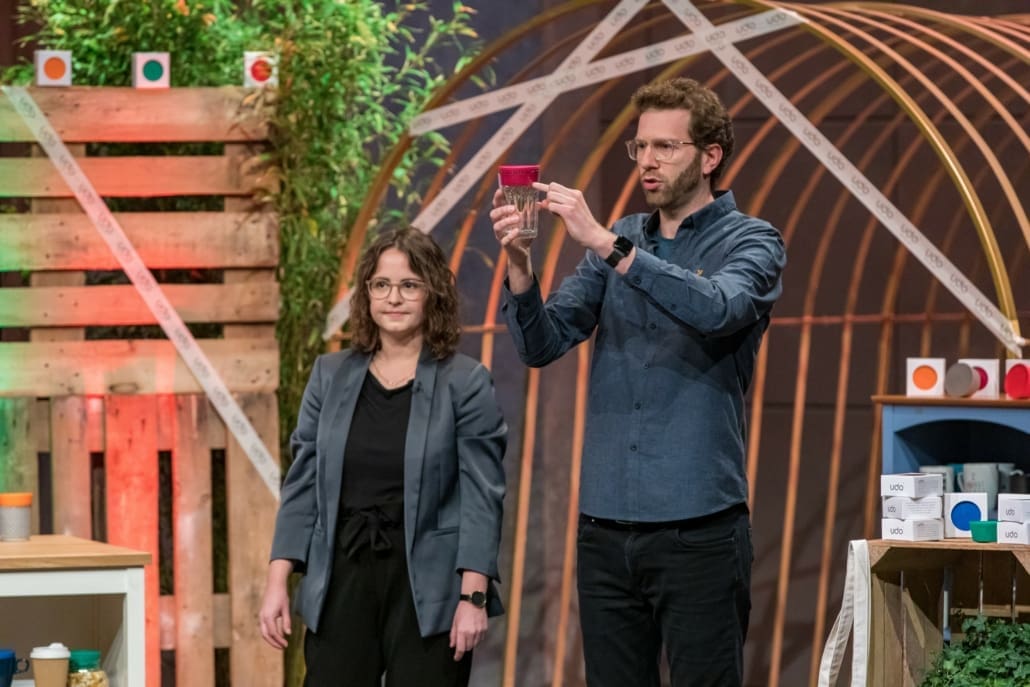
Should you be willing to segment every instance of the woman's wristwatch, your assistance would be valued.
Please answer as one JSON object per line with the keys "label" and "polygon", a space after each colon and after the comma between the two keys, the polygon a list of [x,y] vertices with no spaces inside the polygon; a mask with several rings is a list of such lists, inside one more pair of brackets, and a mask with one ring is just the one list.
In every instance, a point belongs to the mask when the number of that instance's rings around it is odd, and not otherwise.
{"label": "woman's wristwatch", "polygon": [[459,594],[459,601],[467,601],[477,608],[485,608],[487,601],[487,597],[485,593],[481,591],[475,591],[470,594]]}

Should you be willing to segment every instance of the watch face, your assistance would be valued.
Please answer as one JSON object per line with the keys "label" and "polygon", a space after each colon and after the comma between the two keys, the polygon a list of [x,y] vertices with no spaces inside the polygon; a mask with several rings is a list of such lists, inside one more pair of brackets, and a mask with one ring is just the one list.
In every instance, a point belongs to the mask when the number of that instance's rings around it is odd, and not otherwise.
{"label": "watch face", "polygon": [[633,249],[634,245],[632,241],[624,236],[618,235],[614,243],[614,247],[626,255]]}
{"label": "watch face", "polygon": [[472,604],[478,608],[482,608],[486,606],[486,595],[484,592],[476,591],[471,594],[469,599]]}

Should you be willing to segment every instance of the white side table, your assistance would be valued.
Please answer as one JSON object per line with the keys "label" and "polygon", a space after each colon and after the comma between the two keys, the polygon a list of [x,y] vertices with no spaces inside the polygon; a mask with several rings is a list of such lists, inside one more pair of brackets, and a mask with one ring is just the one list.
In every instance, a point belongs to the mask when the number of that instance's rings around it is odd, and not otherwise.
{"label": "white side table", "polygon": [[[152,556],[148,553],[64,535],[38,535],[25,542],[0,542],[0,608],[8,597],[40,597],[39,614],[61,618],[60,598],[111,595],[122,598],[120,622],[108,646],[99,648],[105,653],[104,666],[109,675],[112,687],[146,687],[145,645],[144,566],[150,562]],[[62,640],[52,636],[27,637],[30,643],[37,645]],[[18,656],[27,655],[23,645]],[[37,612],[34,608],[29,615]]]}

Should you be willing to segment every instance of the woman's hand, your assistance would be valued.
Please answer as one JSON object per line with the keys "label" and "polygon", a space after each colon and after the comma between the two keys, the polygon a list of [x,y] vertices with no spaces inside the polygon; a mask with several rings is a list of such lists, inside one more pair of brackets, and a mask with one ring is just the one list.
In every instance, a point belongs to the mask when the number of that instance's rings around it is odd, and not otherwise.
{"label": "woman's hand", "polygon": [[466,601],[459,601],[456,610],[450,633],[450,647],[455,649],[454,660],[459,662],[465,654],[470,651],[482,641],[485,636],[488,625],[487,612],[485,608],[481,609]]}
{"label": "woman's hand", "polygon": [[277,559],[270,562],[264,595],[259,617],[261,634],[265,641],[275,648],[286,649],[288,642],[288,636],[292,631],[287,583],[289,576],[293,569],[293,562],[285,559]]}

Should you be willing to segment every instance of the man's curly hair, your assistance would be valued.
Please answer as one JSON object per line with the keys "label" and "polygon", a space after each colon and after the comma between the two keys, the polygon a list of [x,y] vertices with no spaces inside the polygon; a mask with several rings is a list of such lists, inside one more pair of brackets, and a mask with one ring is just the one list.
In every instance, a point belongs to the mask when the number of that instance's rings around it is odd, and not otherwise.
{"label": "man's curly hair", "polygon": [[687,110],[691,113],[689,136],[700,149],[716,143],[721,147],[723,155],[721,161],[711,174],[711,181],[713,188],[734,150],[734,137],[731,119],[723,104],[714,92],[694,79],[678,77],[640,87],[632,96],[632,103],[640,113],[651,110]]}

